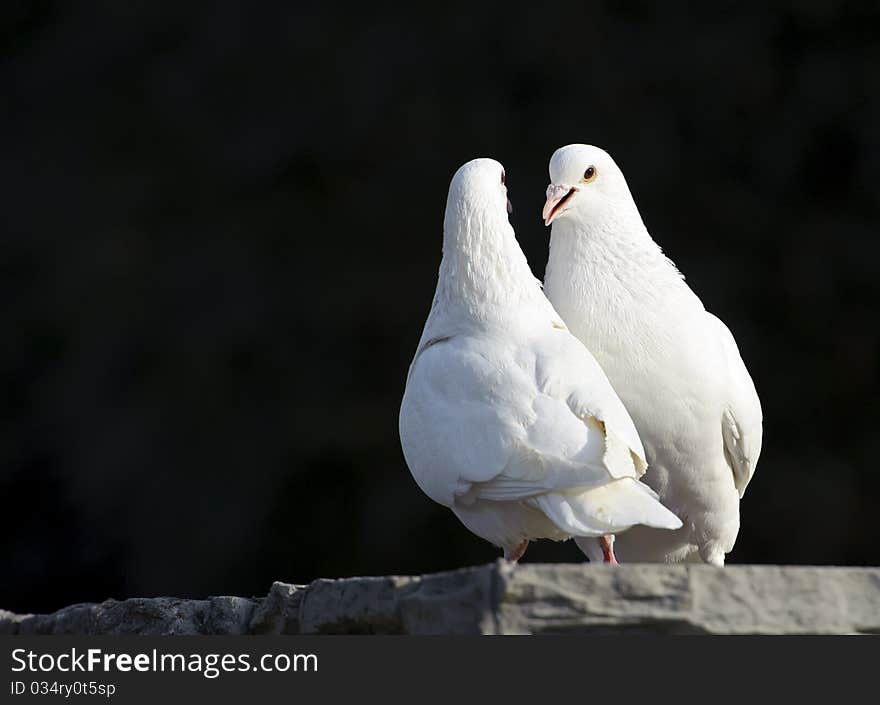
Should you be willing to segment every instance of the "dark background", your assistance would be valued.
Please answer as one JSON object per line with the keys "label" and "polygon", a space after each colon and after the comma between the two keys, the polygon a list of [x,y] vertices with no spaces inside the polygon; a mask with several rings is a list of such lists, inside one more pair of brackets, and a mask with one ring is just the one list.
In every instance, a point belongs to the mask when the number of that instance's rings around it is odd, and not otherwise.
{"label": "dark background", "polygon": [[[544,272],[548,234],[540,221],[550,153],[563,144],[583,141],[607,147],[624,170],[648,227],[705,302],[734,332],[763,399],[765,450],[742,507],[742,530],[730,562],[878,565],[878,377],[877,278],[880,166],[880,14],[849,3],[799,3],[748,10],[733,2],[658,9],[651,3],[532,3],[528,12],[470,2],[390,7],[251,3],[246,7],[168,3],[65,3],[19,0],[0,8],[0,177],[3,223],[0,245],[0,306],[4,331],[0,348],[0,608],[37,611],[78,601],[157,595],[264,594],[271,581],[440,570],[492,559],[498,554],[420,492],[403,464],[396,419],[404,378],[436,285],[446,188],[456,167],[475,156],[494,156],[506,165],[516,232],[538,276]],[[582,560],[574,544],[540,543],[524,560]]]}

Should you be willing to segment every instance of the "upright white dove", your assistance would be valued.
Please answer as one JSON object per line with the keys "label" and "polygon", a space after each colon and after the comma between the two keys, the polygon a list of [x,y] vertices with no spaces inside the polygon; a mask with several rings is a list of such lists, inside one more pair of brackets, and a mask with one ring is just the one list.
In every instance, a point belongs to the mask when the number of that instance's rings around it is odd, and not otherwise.
{"label": "upright white dove", "polygon": [[575,536],[608,538],[594,542],[599,555],[611,560],[611,536],[636,524],[677,529],[682,523],[656,499],[656,494],[637,479],[645,470],[644,451],[631,419],[595,360],[563,324],[531,272],[509,222],[504,168],[492,159],[477,159],[463,165],[452,178],[446,207],[442,258],[433,304],[410,368],[400,411],[399,428],[404,457],[419,487],[433,500],[451,509],[470,531],[503,549],[506,558],[518,561],[531,539],[546,538],[561,540]]}
{"label": "upright white dove", "polygon": [[[673,264],[649,235],[620,169],[605,151],[590,145],[569,145],[554,152],[549,167],[551,181],[543,213],[545,225],[553,224],[544,290],[571,331],[593,352],[632,417],[645,446],[649,468],[643,480],[657,492],[662,502],[682,519],[684,526],[676,532],[661,532],[639,527],[621,537],[615,546],[621,561],[699,561],[722,566],[739,532],[739,502],[755,470],[762,444],[762,411],[755,388],[729,329],[705,308]],[[588,555],[596,553],[595,541],[578,542]]]}

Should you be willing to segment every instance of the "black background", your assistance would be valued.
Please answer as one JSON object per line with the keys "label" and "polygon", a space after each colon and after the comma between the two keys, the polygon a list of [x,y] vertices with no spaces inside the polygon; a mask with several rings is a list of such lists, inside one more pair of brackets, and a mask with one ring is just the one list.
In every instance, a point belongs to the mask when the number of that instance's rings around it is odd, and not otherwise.
{"label": "black background", "polygon": [[[0,348],[0,608],[37,611],[78,601],[153,595],[264,594],[272,580],[434,571],[492,559],[498,554],[419,492],[404,465],[397,435],[397,413],[406,371],[434,292],[447,183],[459,164],[478,155],[498,158],[506,166],[517,234],[537,275],[543,275],[548,235],[540,221],[549,155],[563,143],[586,142],[606,147],[623,168],[649,229],[701,297],[733,330],[761,395],[765,417],[764,454],[742,506],[742,530],[730,562],[878,564],[877,276],[880,167],[880,13],[870,5],[824,2],[743,8],[742,4],[532,3],[527,8],[448,2],[417,6],[298,4],[62,3],[20,0],[3,3],[0,13],[0,184],[3,193],[0,286],[4,331]],[[582,560],[573,543],[531,546],[525,560]]]}

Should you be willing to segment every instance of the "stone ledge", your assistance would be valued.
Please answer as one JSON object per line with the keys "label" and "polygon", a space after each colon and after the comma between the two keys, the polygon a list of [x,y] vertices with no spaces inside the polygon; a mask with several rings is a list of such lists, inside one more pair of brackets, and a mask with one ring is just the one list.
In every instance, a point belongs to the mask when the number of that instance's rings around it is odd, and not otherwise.
{"label": "stone ledge", "polygon": [[627,565],[615,568],[582,564],[526,564],[515,566],[500,560],[493,564],[422,576],[396,576],[317,580],[306,586],[275,582],[265,598],[213,597],[201,601],[163,597],[74,605],[47,615],[17,615],[0,609],[0,634],[140,634],[163,635],[204,634],[528,634],[548,633],[759,634],[880,634],[880,568],[765,566],[731,566],[721,569],[708,566]]}

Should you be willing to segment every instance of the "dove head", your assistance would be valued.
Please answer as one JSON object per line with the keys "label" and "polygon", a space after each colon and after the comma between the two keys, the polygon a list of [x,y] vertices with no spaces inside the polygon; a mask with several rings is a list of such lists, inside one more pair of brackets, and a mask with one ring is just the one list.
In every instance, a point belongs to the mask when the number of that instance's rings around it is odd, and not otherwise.
{"label": "dove head", "polygon": [[551,182],[546,193],[547,198],[542,214],[546,226],[557,220],[576,218],[587,220],[603,213],[609,205],[632,202],[632,198],[622,172],[608,153],[594,145],[572,144],[558,149],[551,157],[549,168]]}
{"label": "dove head", "polygon": [[448,195],[445,222],[445,231],[454,231],[464,226],[482,224],[487,226],[508,224],[507,215],[512,210],[507,195],[505,170],[499,162],[488,158],[478,158],[464,164],[456,172],[451,182]]}
{"label": "dove head", "polygon": [[476,305],[509,303],[524,296],[543,295],[520,248],[508,218],[510,208],[507,196],[506,177],[503,166],[493,159],[481,158],[466,163],[457,170],[450,184],[444,222],[443,260],[441,264],[439,287],[441,298],[472,303]]}

